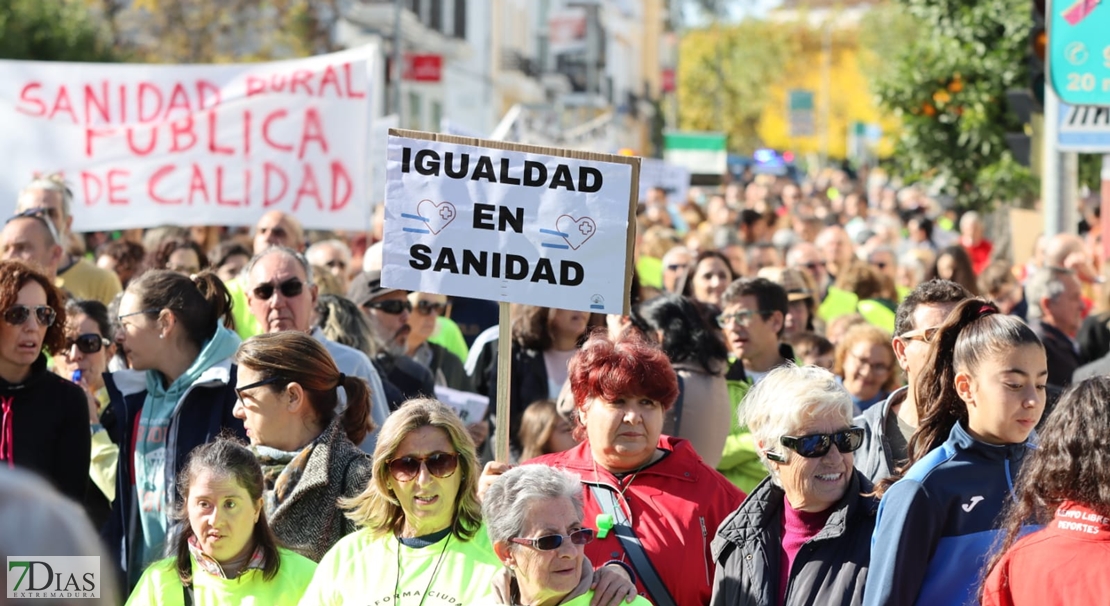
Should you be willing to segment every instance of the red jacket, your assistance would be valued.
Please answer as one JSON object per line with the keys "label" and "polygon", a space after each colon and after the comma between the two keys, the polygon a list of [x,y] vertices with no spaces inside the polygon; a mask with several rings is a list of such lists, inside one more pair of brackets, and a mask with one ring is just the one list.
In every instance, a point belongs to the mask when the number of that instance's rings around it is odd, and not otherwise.
{"label": "red jacket", "polygon": [[[710,602],[714,569],[710,545],[721,522],[742,503],[745,495],[722,475],[706,465],[686,440],[662,435],[657,447],[670,452],[665,458],[621,482],[612,474],[595,464],[587,441],[568,451],[546,455],[530,460],[529,464],[540,463],[563,469],[581,477],[584,483],[597,482],[618,500],[622,487],[626,514],[630,515],[633,527],[661,580],[679,606],[705,605]],[[614,558],[632,565],[615,534],[611,531],[605,539],[596,539],[586,547],[585,554],[596,567]],[[592,491],[584,485],[585,526],[597,529],[596,519],[601,509]],[[648,597],[637,572],[637,588],[643,596]]]}
{"label": "red jacket", "polygon": [[983,606],[1059,606],[1077,604],[1110,604],[1110,575],[1106,575],[1106,563],[1110,558],[1110,521],[1081,505],[1065,502],[1057,511],[1055,520],[1046,527],[1019,540],[1002,558],[988,577],[984,587]]}

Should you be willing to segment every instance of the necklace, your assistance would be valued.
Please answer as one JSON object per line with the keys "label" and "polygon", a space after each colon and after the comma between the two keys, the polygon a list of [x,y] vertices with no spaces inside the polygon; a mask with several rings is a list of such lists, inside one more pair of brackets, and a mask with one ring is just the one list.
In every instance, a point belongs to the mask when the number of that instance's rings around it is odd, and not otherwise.
{"label": "necklace", "polygon": [[[448,545],[451,539],[451,534],[448,534],[443,547],[434,567],[428,583],[421,595],[419,606],[423,606],[426,597],[435,579],[445,554]],[[404,546],[398,536],[397,541],[397,556],[396,567],[397,571],[395,579],[395,586],[393,598],[398,605],[400,600],[399,584],[401,573],[401,550]]]}

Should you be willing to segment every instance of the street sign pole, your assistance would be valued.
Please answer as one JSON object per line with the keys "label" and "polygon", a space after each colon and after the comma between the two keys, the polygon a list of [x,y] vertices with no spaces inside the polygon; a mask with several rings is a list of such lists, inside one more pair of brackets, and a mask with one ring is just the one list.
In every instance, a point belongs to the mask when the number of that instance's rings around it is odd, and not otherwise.
{"label": "street sign pole", "polygon": [[[1061,233],[1073,233],[1077,232],[1076,204],[1078,177],[1078,155],[1073,152],[1062,153],[1059,149],[1059,130],[1060,100],[1052,83],[1053,57],[1049,54],[1045,61],[1044,122],[1043,159],[1041,181],[1041,195],[1045,229],[1043,235],[1050,236]],[[1052,17],[1046,23],[1050,45],[1052,40]],[[1049,0],[1046,4],[1046,15],[1053,16],[1053,1]]]}

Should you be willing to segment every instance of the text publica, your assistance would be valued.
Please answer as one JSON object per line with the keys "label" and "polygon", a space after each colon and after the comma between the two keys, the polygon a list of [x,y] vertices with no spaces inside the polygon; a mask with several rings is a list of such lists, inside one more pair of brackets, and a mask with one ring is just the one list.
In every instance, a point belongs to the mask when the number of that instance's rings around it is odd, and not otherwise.
{"label": "text publica", "polygon": [[482,181],[529,187],[557,189],[587,193],[599,192],[603,186],[602,172],[596,168],[588,166],[578,166],[576,171],[570,166],[559,162],[550,172],[546,163],[527,160],[515,167],[509,157],[501,157],[495,167],[493,159],[485,155],[472,156],[468,153],[443,152],[443,154],[431,149],[420,149],[415,151],[410,147],[402,147],[401,173],[414,172],[421,175],[438,177],[442,175],[452,179]]}

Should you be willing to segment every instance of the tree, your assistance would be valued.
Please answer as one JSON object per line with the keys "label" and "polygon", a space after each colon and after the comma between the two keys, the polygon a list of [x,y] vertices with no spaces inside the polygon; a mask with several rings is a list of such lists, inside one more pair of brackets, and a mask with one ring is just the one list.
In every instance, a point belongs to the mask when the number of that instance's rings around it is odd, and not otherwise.
{"label": "tree", "polygon": [[964,208],[988,209],[997,201],[1010,201],[1035,194],[1036,180],[1028,168],[1018,165],[1006,146],[1004,134],[1022,129],[1006,102],[1006,90],[1027,87],[1026,52],[1031,19],[1029,0],[900,0],[900,5],[921,24],[914,41],[894,59],[894,68],[878,81],[876,90],[884,106],[901,118],[904,128],[893,159],[895,170],[911,181],[930,181]]}
{"label": "tree", "polygon": [[111,61],[119,59],[110,44],[110,39],[99,23],[90,13],[87,7],[77,2],[66,0],[8,0],[0,3],[0,58],[24,60],[83,61]]}

